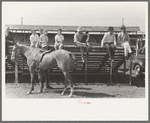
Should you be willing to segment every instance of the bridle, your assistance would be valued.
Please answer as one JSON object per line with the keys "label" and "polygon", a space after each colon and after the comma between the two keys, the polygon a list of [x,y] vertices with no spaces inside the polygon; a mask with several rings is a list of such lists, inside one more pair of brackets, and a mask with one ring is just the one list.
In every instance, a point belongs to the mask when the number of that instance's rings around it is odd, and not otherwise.
{"label": "bridle", "polygon": [[16,50],[18,50],[18,52],[20,52],[21,54],[21,52],[17,47],[15,44],[14,47],[12,50],[13,53],[14,51],[14,56],[12,57],[11,55],[11,60],[13,58],[15,63],[18,64],[18,61],[17,63],[18,59],[18,58],[16,54]]}
{"label": "bridle", "polygon": [[[16,44],[12,51],[13,53],[14,51],[14,57],[13,57],[15,60],[15,62],[19,60],[17,59],[20,57],[16,57],[17,55],[16,54],[16,50],[18,50],[18,52],[20,52],[19,56],[20,54],[24,56],[24,55],[19,49],[19,47],[18,49]],[[33,48],[31,52],[30,51],[29,55],[30,57],[33,52],[35,48]]]}

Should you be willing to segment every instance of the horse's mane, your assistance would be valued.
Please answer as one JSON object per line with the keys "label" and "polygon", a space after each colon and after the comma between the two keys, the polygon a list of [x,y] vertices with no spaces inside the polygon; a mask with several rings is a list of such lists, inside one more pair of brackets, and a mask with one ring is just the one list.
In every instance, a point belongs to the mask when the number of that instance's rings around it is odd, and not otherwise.
{"label": "horse's mane", "polygon": [[32,52],[37,54],[41,52],[45,52],[46,50],[40,48],[36,48],[28,46],[24,44],[17,44],[17,45],[22,52],[21,51],[22,55],[25,55],[25,51],[27,56],[27,54],[29,54],[33,53]]}

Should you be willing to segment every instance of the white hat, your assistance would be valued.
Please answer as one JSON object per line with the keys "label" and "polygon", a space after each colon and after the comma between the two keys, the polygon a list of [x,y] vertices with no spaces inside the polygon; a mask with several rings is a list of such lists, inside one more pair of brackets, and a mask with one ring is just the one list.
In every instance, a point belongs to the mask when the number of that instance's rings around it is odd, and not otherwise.
{"label": "white hat", "polygon": [[83,28],[82,27],[78,27],[77,31],[83,31]]}

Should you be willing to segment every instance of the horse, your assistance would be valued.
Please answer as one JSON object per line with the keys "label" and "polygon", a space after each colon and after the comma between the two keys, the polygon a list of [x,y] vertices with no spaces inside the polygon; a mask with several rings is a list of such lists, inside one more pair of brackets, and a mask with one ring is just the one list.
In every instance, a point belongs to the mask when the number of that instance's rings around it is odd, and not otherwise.
{"label": "horse", "polygon": [[[65,85],[63,92],[62,90],[62,95],[64,95],[64,94],[67,89],[68,82],[72,83],[71,84],[71,90],[69,96],[70,97],[72,97],[74,90],[73,84],[73,80],[69,72],[69,69],[72,62],[76,63],[75,55],[70,52],[62,49],[49,52],[45,50],[38,48],[30,47],[23,44],[21,44],[15,43],[12,50],[11,60],[14,62],[18,62],[16,60],[20,54],[23,54],[27,59],[27,65],[28,63],[31,79],[31,87],[27,94],[31,94],[34,89],[34,80],[35,70],[38,66],[39,71],[37,71],[38,75],[38,79],[40,84],[40,88],[39,93],[42,93],[43,91],[43,85],[44,71],[52,69],[57,65],[59,65],[58,66],[64,75],[65,77]],[[44,56],[43,54],[44,52]]]}

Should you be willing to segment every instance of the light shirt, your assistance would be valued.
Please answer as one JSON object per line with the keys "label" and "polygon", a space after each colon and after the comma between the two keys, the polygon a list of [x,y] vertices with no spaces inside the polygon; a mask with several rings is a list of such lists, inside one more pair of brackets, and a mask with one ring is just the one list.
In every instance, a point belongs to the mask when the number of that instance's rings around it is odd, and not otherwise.
{"label": "light shirt", "polygon": [[31,42],[30,46],[35,47],[37,43],[38,43],[40,39],[38,35],[37,34],[35,35],[32,34],[30,37],[30,42]]}
{"label": "light shirt", "polygon": [[114,33],[113,32],[110,36],[110,32],[109,32],[105,33],[105,34],[101,42],[101,46],[105,45],[103,44],[107,42],[109,43],[113,42],[115,46],[116,44],[116,38]]}
{"label": "light shirt", "polygon": [[118,43],[123,44],[125,42],[129,42],[130,40],[129,36],[127,32],[125,33],[122,32],[118,34]]}
{"label": "light shirt", "polygon": [[48,36],[45,36],[43,33],[40,37],[41,46],[42,48],[46,46],[48,46]]}
{"label": "light shirt", "polygon": [[62,43],[64,40],[64,36],[62,34],[58,35],[59,34],[55,35],[55,43]]}
{"label": "light shirt", "polygon": [[85,34],[83,33],[79,33],[77,32],[74,36],[74,42],[78,43],[76,42],[82,42],[82,39]]}

